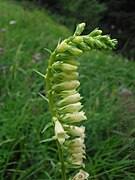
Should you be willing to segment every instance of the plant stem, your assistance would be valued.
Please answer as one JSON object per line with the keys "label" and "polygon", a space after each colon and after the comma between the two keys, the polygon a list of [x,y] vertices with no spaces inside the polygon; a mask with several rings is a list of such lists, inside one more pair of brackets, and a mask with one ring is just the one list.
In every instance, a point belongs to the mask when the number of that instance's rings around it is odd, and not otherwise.
{"label": "plant stem", "polygon": [[[49,102],[49,106],[52,116],[55,116],[54,106],[53,95],[51,91],[51,80],[50,82],[51,76],[51,69],[52,71],[51,67],[53,62],[55,58],[55,50],[51,55],[48,65],[48,67],[45,79],[46,81],[46,86],[47,94]],[[58,151],[59,159],[61,163],[61,172],[62,180],[66,180],[66,174],[64,161],[62,149],[60,143],[59,144],[58,140],[56,140],[56,143]]]}
{"label": "plant stem", "polygon": [[57,139],[56,141],[58,152],[59,157],[61,164],[61,172],[62,180],[66,180],[66,173],[64,161],[62,149],[60,144]]}

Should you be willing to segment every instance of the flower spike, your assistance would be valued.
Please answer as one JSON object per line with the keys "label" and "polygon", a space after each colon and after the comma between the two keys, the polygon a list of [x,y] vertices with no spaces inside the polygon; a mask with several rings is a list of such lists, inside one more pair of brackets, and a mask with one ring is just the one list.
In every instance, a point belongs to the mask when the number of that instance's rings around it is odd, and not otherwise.
{"label": "flower spike", "polygon": [[[85,26],[85,22],[77,25],[76,29],[73,35],[61,42],[59,42],[55,50],[51,54],[45,76],[43,75],[46,81],[46,87],[47,97],[50,109],[52,116],[52,124],[54,127],[54,134],[50,140],[56,140],[57,147],[61,166],[61,172],[62,180],[66,180],[66,168],[79,169],[85,167],[84,163],[85,155],[85,145],[84,141],[85,135],[85,126],[78,126],[77,123],[88,119],[82,109],[83,106],[80,101],[82,98],[76,89],[79,87],[80,83],[78,79],[78,74],[77,70],[80,64],[76,59],[77,56],[81,56],[85,52],[93,50],[91,49],[102,50],[109,50],[116,47],[114,46],[118,43],[116,39],[112,39],[107,35],[102,35],[102,31],[96,28],[92,32],[87,35],[81,35]],[[89,174],[81,169],[71,180],[88,180]]]}

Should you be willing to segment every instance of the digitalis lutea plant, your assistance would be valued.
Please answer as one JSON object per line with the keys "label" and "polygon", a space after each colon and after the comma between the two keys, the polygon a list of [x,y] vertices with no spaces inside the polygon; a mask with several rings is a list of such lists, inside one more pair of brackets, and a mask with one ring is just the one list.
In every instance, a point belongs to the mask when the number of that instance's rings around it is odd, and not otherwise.
{"label": "digitalis lutea plant", "polygon": [[[83,121],[87,119],[84,112],[81,110],[83,106],[80,101],[82,99],[81,95],[77,91],[77,89],[80,84],[78,80],[79,75],[77,71],[80,63],[75,60],[76,57],[81,55],[85,52],[93,49],[102,50],[110,50],[116,46],[117,42],[115,39],[110,39],[109,35],[101,35],[102,31],[98,29],[93,30],[90,34],[86,35],[81,35],[85,27],[85,23],[80,23],[82,24],[78,24],[74,34],[57,45],[56,49],[51,54],[45,76],[46,84],[47,98],[52,116],[52,123],[50,124],[54,126],[54,136],[48,140],[56,140],[57,147],[61,166],[61,170],[62,180],[66,180],[66,169],[69,168],[76,169],[80,169],[80,170],[74,177],[69,179],[76,180],[83,180],[88,179],[89,174],[81,169],[86,166],[84,165],[85,153],[85,146],[84,142],[85,134],[85,128],[83,125],[79,127],[77,125],[78,122]],[[46,129],[51,125],[47,125]],[[46,139],[41,142],[47,141]]]}

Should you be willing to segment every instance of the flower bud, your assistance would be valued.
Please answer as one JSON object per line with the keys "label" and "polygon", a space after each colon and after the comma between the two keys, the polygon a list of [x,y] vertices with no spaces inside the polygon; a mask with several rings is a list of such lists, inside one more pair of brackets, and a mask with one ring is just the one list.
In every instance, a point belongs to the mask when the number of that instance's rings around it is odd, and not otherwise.
{"label": "flower bud", "polygon": [[75,36],[73,40],[71,41],[77,44],[79,44],[83,42],[83,37],[81,36]]}
{"label": "flower bud", "polygon": [[73,90],[77,88],[80,84],[80,82],[76,80],[71,80],[73,81],[67,81],[57,84],[53,85],[52,88],[52,89],[56,91],[67,90]]}
{"label": "flower bud", "polygon": [[62,106],[70,104],[75,103],[81,100],[82,98],[79,93],[72,95],[65,98],[61,100],[57,103],[57,106],[62,107]]}
{"label": "flower bud", "polygon": [[86,42],[92,49],[94,46],[94,39],[91,37],[85,36],[84,39],[85,44]]}
{"label": "flower bud", "polygon": [[97,49],[100,49],[104,47],[104,43],[103,43],[100,41],[96,39],[95,39],[94,43]]}
{"label": "flower bud", "polygon": [[90,175],[86,172],[82,170],[80,170],[73,178],[72,180],[87,180],[89,176]]}
{"label": "flower bud", "polygon": [[89,51],[91,48],[88,46],[89,45],[84,42],[83,42],[78,45],[81,50],[84,51]]}
{"label": "flower bud", "polygon": [[73,72],[69,74],[67,73],[62,72],[60,73],[55,73],[52,79],[53,79],[53,82],[59,81],[63,80],[61,81],[75,80],[78,78],[79,73],[77,72]]}
{"label": "flower bud", "polygon": [[65,98],[66,97],[77,93],[77,91],[75,90],[69,90],[67,91],[61,91],[59,94],[61,98]]}
{"label": "flower bud", "polygon": [[69,159],[69,163],[72,164],[82,166],[84,165],[83,161],[83,157],[84,158],[86,157],[82,154],[84,153],[75,153],[77,154],[72,154],[72,155]]}
{"label": "flower bud", "polygon": [[81,23],[77,25],[74,35],[79,36],[83,31],[86,24],[85,23]]}
{"label": "flower bud", "polygon": [[93,37],[96,36],[103,34],[102,33],[102,31],[97,28],[95,29],[88,35]]}
{"label": "flower bud", "polygon": [[72,65],[76,66],[80,66],[80,63],[75,60],[70,58],[71,59],[66,59],[62,61]]}
{"label": "flower bud", "polygon": [[57,51],[58,53],[62,53],[66,51],[68,46],[67,47],[67,43],[63,42],[59,45],[58,44]]}
{"label": "flower bud", "polygon": [[60,62],[60,61],[53,63],[52,68],[53,66],[53,69],[57,70],[61,70],[68,73],[71,72],[75,71],[75,69],[76,71],[78,67],[70,64]]}
{"label": "flower bud", "polygon": [[85,116],[83,111],[79,112],[77,112],[70,114],[66,114],[63,118],[62,120],[65,122],[74,123],[75,122],[79,122],[83,120],[86,120],[87,119],[86,116]]}
{"label": "flower bud", "polygon": [[85,134],[84,136],[85,128],[84,126],[79,127],[75,126],[66,125],[64,126],[68,132],[69,133],[74,136],[81,136],[79,137],[84,138]]}
{"label": "flower bud", "polygon": [[78,48],[74,47],[70,45],[68,45],[68,51],[74,56],[79,56],[83,54],[83,51]]}
{"label": "flower bud", "polygon": [[64,130],[61,124],[57,119],[55,122],[55,138],[58,139],[58,140],[61,145],[65,142],[65,138],[66,139],[69,137]]}
{"label": "flower bud", "polygon": [[85,152],[84,148],[80,147],[74,148],[76,147],[72,148],[73,147],[69,148],[68,147],[68,151],[74,154],[77,153],[81,153],[85,154]]}
{"label": "flower bud", "polygon": [[78,112],[82,107],[81,103],[79,101],[78,103],[70,104],[59,109],[60,112],[63,113],[67,113]]}
{"label": "flower bud", "polygon": [[73,59],[73,56],[66,53],[59,53],[61,54],[57,54],[56,57],[56,61],[59,60],[63,60],[64,61],[66,59]]}
{"label": "flower bud", "polygon": [[72,147],[85,147],[84,143],[84,139],[82,138],[76,138],[71,141]]}

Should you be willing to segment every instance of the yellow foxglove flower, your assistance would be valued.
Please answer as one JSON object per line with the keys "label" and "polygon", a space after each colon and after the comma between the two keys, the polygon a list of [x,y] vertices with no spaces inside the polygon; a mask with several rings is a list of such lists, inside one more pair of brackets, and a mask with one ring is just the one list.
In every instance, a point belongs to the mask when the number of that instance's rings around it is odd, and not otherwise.
{"label": "yellow foxglove flower", "polygon": [[68,59],[63,59],[63,62],[65,62],[72,65],[76,66],[80,66],[80,63],[75,60],[71,58],[66,58]]}
{"label": "yellow foxglove flower", "polygon": [[83,54],[83,51],[76,47],[74,47],[70,45],[68,45],[68,50],[71,54],[73,56],[79,56]]}
{"label": "yellow foxglove flower", "polygon": [[58,53],[62,53],[66,51],[68,46],[67,43],[63,42],[59,45],[58,44],[57,51]]}
{"label": "yellow foxglove flower", "polygon": [[67,73],[76,71],[78,67],[77,66],[66,63],[63,63],[59,61],[54,63],[53,63],[52,67],[54,68],[52,69],[59,70],[59,69]]}
{"label": "yellow foxglove flower", "polygon": [[84,166],[83,159],[84,158],[86,157],[82,154],[84,153],[75,153],[77,154],[72,154],[72,155],[69,160],[69,163],[74,165],[81,166],[81,167]]}
{"label": "yellow foxglove flower", "polygon": [[90,175],[86,172],[82,170],[80,170],[73,178],[72,180],[87,180],[89,176]]}
{"label": "yellow foxglove flower", "polygon": [[82,138],[76,138],[72,140],[71,143],[71,147],[81,147],[85,148],[84,141],[84,139]]}
{"label": "yellow foxglove flower", "polygon": [[71,95],[61,100],[57,103],[57,106],[63,107],[62,106],[70,104],[75,103],[81,100],[82,98],[79,93],[77,93],[72,95]]}
{"label": "yellow foxglove flower", "polygon": [[75,36],[73,40],[72,41],[77,44],[79,44],[83,42],[83,37],[81,36]]}
{"label": "yellow foxglove flower", "polygon": [[66,90],[68,91],[64,90],[66,91],[61,91],[59,94],[60,97],[64,98],[77,93],[78,92],[74,89],[72,90]]}
{"label": "yellow foxglove flower", "polygon": [[84,138],[85,134],[84,135],[85,129],[85,127],[83,126],[79,127],[77,126],[65,125],[64,127],[67,129],[68,133],[69,133],[74,136],[81,136],[79,137]]}
{"label": "yellow foxglove flower", "polygon": [[59,108],[59,111],[62,113],[70,113],[77,112],[83,107],[80,102],[78,102],[76,103],[67,105],[61,108]]}
{"label": "yellow foxglove flower", "polygon": [[80,84],[81,83],[77,80],[73,80],[71,81],[67,81],[57,84],[53,85],[52,88],[54,91],[58,91],[58,92],[62,90],[64,91],[65,90],[73,90],[77,88]]}
{"label": "yellow foxglove flower", "polygon": [[67,150],[70,150],[68,151],[74,154],[77,153],[81,153],[85,154],[85,151],[83,147],[76,147],[78,148],[74,147],[71,147]]}
{"label": "yellow foxglove flower", "polygon": [[86,116],[85,116],[83,111],[79,112],[77,112],[69,114],[66,114],[63,118],[62,120],[65,122],[71,122],[69,123],[79,122],[83,120],[86,120],[87,119]]}
{"label": "yellow foxglove flower", "polygon": [[65,138],[66,139],[69,137],[64,130],[61,124],[57,119],[55,122],[55,138],[58,139],[58,140],[61,145],[65,142]]}
{"label": "yellow foxglove flower", "polygon": [[56,81],[60,81],[63,80],[61,81],[75,80],[78,78],[79,73],[78,72],[74,72],[70,73],[61,72],[59,73],[55,73],[53,77],[53,81],[56,82]]}

